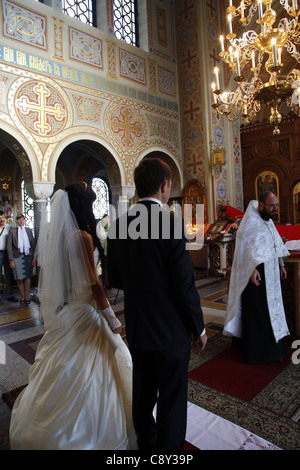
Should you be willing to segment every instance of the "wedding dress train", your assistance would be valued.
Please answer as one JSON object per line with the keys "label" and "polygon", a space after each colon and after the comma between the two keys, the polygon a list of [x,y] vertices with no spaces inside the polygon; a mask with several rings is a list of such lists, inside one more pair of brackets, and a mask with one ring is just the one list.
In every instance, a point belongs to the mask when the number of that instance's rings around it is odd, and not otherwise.
{"label": "wedding dress train", "polygon": [[136,449],[136,443],[131,414],[131,390],[132,368],[131,357],[127,347],[120,336],[112,332],[103,315],[96,310],[96,306],[88,301],[77,301],[66,305],[59,311],[47,316],[45,324],[45,333],[38,346],[35,362],[30,370],[28,384],[16,401],[12,413],[10,432],[11,449],[112,450]]}

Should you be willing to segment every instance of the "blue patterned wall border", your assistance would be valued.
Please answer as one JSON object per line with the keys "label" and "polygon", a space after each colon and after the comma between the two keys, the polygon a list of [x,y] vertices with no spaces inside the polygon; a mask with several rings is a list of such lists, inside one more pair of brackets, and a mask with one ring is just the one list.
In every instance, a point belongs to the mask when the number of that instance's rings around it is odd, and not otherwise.
{"label": "blue patterned wall border", "polygon": [[6,46],[0,44],[0,61],[6,63],[12,64],[35,72],[49,75],[54,77],[71,81],[81,85],[87,86],[122,96],[165,109],[177,113],[179,112],[177,104],[148,93],[107,79],[66,66],[56,62],[52,61]]}

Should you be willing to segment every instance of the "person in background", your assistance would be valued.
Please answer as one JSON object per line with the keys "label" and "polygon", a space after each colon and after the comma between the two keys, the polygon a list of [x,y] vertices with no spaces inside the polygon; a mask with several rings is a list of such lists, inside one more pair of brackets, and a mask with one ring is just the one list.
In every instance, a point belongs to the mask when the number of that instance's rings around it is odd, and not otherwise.
{"label": "person in background", "polygon": [[[206,336],[200,300],[195,282],[193,269],[183,230],[183,221],[161,206],[168,202],[171,190],[171,169],[164,161],[155,159],[143,159],[135,170],[134,177],[139,202],[130,208],[128,212],[111,224],[108,236],[108,273],[110,285],[124,290],[124,300],[126,335],[133,361],[133,417],[140,450],[182,450],[185,438],[187,417],[187,384],[191,341],[202,350],[206,346]],[[175,238],[174,225],[179,223],[179,237]],[[131,231],[132,227],[137,227],[137,232],[144,231],[143,235]],[[164,228],[170,228],[169,236],[164,234]],[[152,415],[156,405],[156,418]],[[154,230],[157,236],[152,236]]]}
{"label": "person in background", "polygon": [[286,320],[282,297],[281,280],[287,277],[284,260],[289,254],[276,228],[272,219],[276,216],[278,208],[278,198],[274,193],[267,191],[260,196],[259,201],[254,200],[250,202],[237,232],[235,251],[231,273],[227,307],[223,334],[233,337],[233,345],[241,349],[245,363],[255,364],[281,361],[287,354],[289,350],[287,338],[289,331]]}
{"label": "person in background", "polygon": [[30,304],[30,297],[31,279],[33,276],[33,268],[35,265],[34,250],[35,252],[35,241],[32,230],[25,226],[25,216],[20,213],[16,216],[17,227],[11,227],[7,237],[7,252],[9,261],[9,265],[13,272],[15,280],[16,280],[20,296],[20,304]]}
{"label": "person in background", "polygon": [[2,268],[4,272],[6,291],[6,300],[16,302],[19,300],[13,295],[13,284],[14,280],[13,277],[12,272],[9,266],[9,262],[7,252],[7,245],[6,247],[7,236],[12,225],[5,223],[6,219],[4,211],[0,210],[0,278],[2,274]]}

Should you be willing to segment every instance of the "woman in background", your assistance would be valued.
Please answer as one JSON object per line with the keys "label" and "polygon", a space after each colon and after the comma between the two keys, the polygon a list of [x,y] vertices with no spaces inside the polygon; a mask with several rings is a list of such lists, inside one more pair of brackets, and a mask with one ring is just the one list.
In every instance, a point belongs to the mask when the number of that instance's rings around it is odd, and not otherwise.
{"label": "woman in background", "polygon": [[34,251],[35,247],[35,240],[32,231],[29,227],[25,227],[25,216],[21,213],[16,216],[17,227],[11,228],[7,236],[7,252],[9,263],[9,267],[13,270],[13,274],[17,284],[20,295],[20,304],[30,304],[30,295],[31,279],[33,276],[33,268],[35,265]]}
{"label": "woman in background", "polygon": [[37,249],[37,259],[40,266],[38,293],[40,302],[41,316],[44,322],[45,332],[37,350],[35,362],[29,372],[29,383],[15,403],[12,413],[10,439],[12,449],[111,450],[135,449],[136,444],[131,415],[131,390],[132,370],[131,355],[119,334],[121,326],[112,309],[97,278],[93,254],[95,246],[98,242],[95,229],[96,225],[92,210],[94,193],[84,189],[78,184],[72,184],[54,194],[51,201],[51,219],[49,223],[42,217]]}

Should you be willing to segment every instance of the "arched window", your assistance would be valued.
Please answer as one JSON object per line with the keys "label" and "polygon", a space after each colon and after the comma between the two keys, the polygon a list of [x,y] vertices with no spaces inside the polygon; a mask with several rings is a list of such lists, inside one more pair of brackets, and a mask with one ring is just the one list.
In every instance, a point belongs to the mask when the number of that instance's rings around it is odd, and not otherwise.
{"label": "arched window", "polygon": [[95,0],[63,0],[62,4],[64,13],[73,18],[78,19],[84,23],[96,26],[96,4]]}
{"label": "arched window", "polygon": [[34,202],[32,198],[27,194],[24,183],[23,179],[21,184],[22,198],[22,211],[25,216],[26,222],[26,226],[31,228],[34,233]]}
{"label": "arched window", "polygon": [[137,23],[136,0],[113,0],[113,13],[114,35],[119,39],[123,40],[127,43],[136,46],[137,44]]}
{"label": "arched window", "polygon": [[109,214],[109,194],[108,187],[106,183],[102,178],[97,177],[92,179],[92,188],[96,194],[96,199],[93,204],[93,210],[95,217],[97,220],[102,218],[105,213]]}

